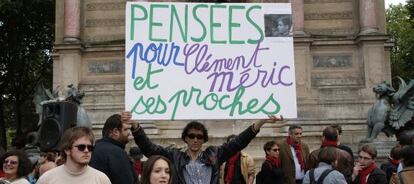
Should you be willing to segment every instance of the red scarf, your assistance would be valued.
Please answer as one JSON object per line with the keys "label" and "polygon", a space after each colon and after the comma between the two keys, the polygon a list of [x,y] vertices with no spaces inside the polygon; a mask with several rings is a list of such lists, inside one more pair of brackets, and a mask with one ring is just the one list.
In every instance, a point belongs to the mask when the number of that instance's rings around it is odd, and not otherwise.
{"label": "red scarf", "polygon": [[324,141],[322,143],[321,147],[327,147],[325,146],[334,147],[338,147],[338,142],[336,141],[331,141],[324,139]]}
{"label": "red scarf", "polygon": [[365,168],[359,172],[360,178],[360,183],[362,184],[366,184],[367,182],[367,177],[377,166],[375,162],[374,161],[371,165]]}
{"label": "red scarf", "polygon": [[140,160],[136,160],[134,164],[134,169],[137,175],[141,175],[142,173],[142,164]]}
{"label": "red scarf", "polygon": [[227,173],[227,175],[225,179],[225,183],[232,183],[232,180],[234,176],[235,164],[238,158],[239,158],[241,154],[242,153],[238,152],[230,158],[228,162]]}
{"label": "red scarf", "polygon": [[5,174],[0,170],[0,179],[2,176],[3,178]]}
{"label": "red scarf", "polygon": [[272,156],[270,155],[266,155],[266,160],[267,160],[272,163],[273,166],[277,168],[280,168],[280,159],[277,157]]}
{"label": "red scarf", "polygon": [[396,165],[394,166],[398,166],[400,164],[400,160],[390,159],[391,164]]}
{"label": "red scarf", "polygon": [[301,143],[295,144],[291,139],[289,135],[287,138],[287,143],[293,147],[296,153],[296,157],[297,157],[299,162],[301,166],[301,169],[304,170],[305,166],[305,165],[302,155],[302,150]]}

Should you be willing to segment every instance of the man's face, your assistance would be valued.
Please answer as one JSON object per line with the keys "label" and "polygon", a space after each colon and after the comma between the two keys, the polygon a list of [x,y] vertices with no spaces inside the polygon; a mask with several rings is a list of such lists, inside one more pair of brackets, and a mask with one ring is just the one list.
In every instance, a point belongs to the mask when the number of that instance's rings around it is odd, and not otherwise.
{"label": "man's face", "polygon": [[185,141],[187,144],[188,149],[193,152],[197,152],[201,149],[203,144],[204,144],[204,135],[202,131],[201,130],[191,129],[190,129],[187,134],[185,138]]}
{"label": "man's face", "polygon": [[363,169],[371,165],[374,161],[374,160],[371,156],[371,155],[366,152],[362,151],[360,151],[358,157],[358,163],[361,167]]}
{"label": "man's face", "polygon": [[279,33],[287,34],[289,31],[289,26],[284,24],[281,20],[279,20],[277,26]]}
{"label": "man's face", "polygon": [[87,166],[91,158],[92,149],[91,151],[89,148],[87,148],[93,146],[88,137],[85,136],[80,138],[75,141],[70,149],[65,150],[68,160],[69,159],[76,164],[80,165],[81,166]]}
{"label": "man's face", "polygon": [[297,129],[293,129],[290,135],[291,139],[294,143],[300,143],[301,141],[302,133],[302,129],[296,128]]}
{"label": "man's face", "polygon": [[129,125],[125,123],[122,123],[122,127],[119,131],[119,129],[113,129],[112,136],[112,138],[124,144],[127,144],[129,142],[129,138],[128,138],[130,134],[129,127]]}

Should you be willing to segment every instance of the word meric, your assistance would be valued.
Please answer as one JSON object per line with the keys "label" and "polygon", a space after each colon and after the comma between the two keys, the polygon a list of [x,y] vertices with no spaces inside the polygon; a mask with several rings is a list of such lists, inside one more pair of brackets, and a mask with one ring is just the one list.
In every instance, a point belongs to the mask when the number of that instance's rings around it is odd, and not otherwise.
{"label": "word meric", "polygon": [[[134,41],[136,33],[136,27],[143,32],[147,31],[149,34],[149,41],[154,42],[171,42],[173,41],[186,43],[190,40],[197,43],[202,42],[209,42],[213,44],[255,44],[264,38],[263,30],[252,18],[252,14],[257,13],[261,11],[261,6],[257,5],[246,7],[242,5],[210,4],[202,4],[190,5],[192,9],[189,11],[189,4],[184,4],[184,13],[179,15],[176,5],[172,4],[161,4],[151,3],[148,10],[146,6],[139,4],[132,4],[130,8],[131,14],[130,21],[129,39]],[[246,40],[238,40],[233,37],[234,32],[244,29],[246,25],[243,25],[239,22],[234,22],[233,17],[244,15],[249,25],[246,26],[252,26],[257,32],[257,34],[251,35],[253,37]],[[228,27],[222,27],[222,24],[216,21],[218,19],[223,19],[223,17],[215,17],[216,12],[227,8]],[[201,33],[198,35],[189,35],[189,18],[201,28]],[[169,10],[169,15],[164,15],[169,17],[169,22],[164,22],[155,19],[154,14],[163,10]],[[157,37],[154,33],[154,29],[158,29],[168,31],[169,35],[168,38]],[[227,36],[228,40],[218,40],[216,37],[216,33],[221,33],[227,31],[228,35]],[[206,24],[200,17],[203,11],[209,11],[209,19]],[[173,40],[175,34],[179,34],[181,40]],[[148,27],[143,27],[141,23],[145,22],[148,21]],[[174,32],[174,26],[178,26],[179,30],[179,33]],[[208,33],[209,38],[206,37]]]}

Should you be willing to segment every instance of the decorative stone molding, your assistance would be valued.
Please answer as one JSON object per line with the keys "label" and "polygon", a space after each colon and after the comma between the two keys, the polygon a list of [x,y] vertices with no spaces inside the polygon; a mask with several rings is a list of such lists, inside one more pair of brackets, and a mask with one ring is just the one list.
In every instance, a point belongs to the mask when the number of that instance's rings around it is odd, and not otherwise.
{"label": "decorative stone molding", "polygon": [[123,34],[115,34],[111,35],[104,35],[94,36],[87,38],[86,39],[87,42],[95,42],[112,41],[120,41],[125,40],[125,35]]}
{"label": "decorative stone molding", "polygon": [[356,33],[358,33],[358,31],[357,31],[352,28],[342,28],[330,29],[326,29],[320,28],[322,29],[305,29],[306,32],[315,35],[352,35]]}
{"label": "decorative stone molding", "polygon": [[94,60],[92,61],[87,61],[87,73],[90,74],[123,74],[125,70],[124,66],[122,61],[118,60],[108,60],[104,61]]}
{"label": "decorative stone molding", "polygon": [[340,3],[347,2],[351,2],[354,0],[304,0],[304,3],[307,4],[323,3]]}
{"label": "decorative stone molding", "polygon": [[85,22],[85,27],[113,27],[124,26],[125,24],[125,19],[121,18],[122,19],[87,19]]}
{"label": "decorative stone molding", "polygon": [[353,19],[353,11],[347,11],[343,12],[327,13],[311,13],[305,14],[304,19],[307,20],[325,20],[342,19]]}
{"label": "decorative stone molding", "polygon": [[355,77],[339,78],[332,78],[320,77],[322,78],[316,77],[311,77],[311,85],[314,87],[329,87],[336,88],[340,86],[346,87],[351,86],[363,85],[364,81],[360,78]]}
{"label": "decorative stone molding", "polygon": [[86,11],[96,11],[113,10],[125,10],[125,3],[123,2],[119,3],[92,3],[86,4]]}
{"label": "decorative stone molding", "polygon": [[348,67],[352,67],[352,55],[339,55],[335,56],[313,56],[313,67],[320,68],[331,68]]}

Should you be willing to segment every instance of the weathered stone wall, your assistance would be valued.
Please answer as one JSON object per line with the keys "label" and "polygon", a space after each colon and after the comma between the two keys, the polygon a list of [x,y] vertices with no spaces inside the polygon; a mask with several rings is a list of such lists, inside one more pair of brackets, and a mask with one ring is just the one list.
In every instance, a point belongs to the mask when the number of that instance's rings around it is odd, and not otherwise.
{"label": "weathered stone wall", "polygon": [[[389,37],[385,33],[384,27],[385,21],[384,0],[291,0],[292,5],[295,36],[294,41],[297,88],[298,118],[279,125],[266,125],[258,136],[246,150],[258,159],[263,157],[262,145],[265,141],[276,138],[280,139],[286,135],[288,125],[294,123],[301,124],[304,128],[304,141],[310,144],[312,149],[317,148],[320,143],[321,130],[326,126],[336,123],[342,124],[344,131],[341,142],[351,145],[356,151],[360,139],[365,135],[366,127],[365,123],[368,109],[374,101],[372,90],[373,85],[385,80],[390,82],[390,49],[393,44],[388,42]],[[56,37],[55,44],[53,86],[65,86],[73,83],[86,92],[83,104],[90,117],[98,137],[102,136],[100,130],[106,118],[111,114],[121,112],[124,106],[124,32],[125,0],[56,0]],[[144,125],[155,141],[164,145],[175,143],[182,147],[182,142],[179,138],[185,122],[178,121],[170,122],[145,122]],[[203,121],[209,129],[211,138],[209,144],[218,144],[224,141],[224,137],[232,133],[238,133],[252,122],[238,121]],[[288,0],[256,0],[247,2],[291,2]]]}

